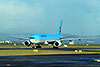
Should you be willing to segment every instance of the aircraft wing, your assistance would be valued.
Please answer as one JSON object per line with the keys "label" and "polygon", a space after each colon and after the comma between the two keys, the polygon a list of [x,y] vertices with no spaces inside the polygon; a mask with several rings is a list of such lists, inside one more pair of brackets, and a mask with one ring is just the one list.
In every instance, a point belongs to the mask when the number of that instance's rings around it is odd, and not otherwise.
{"label": "aircraft wing", "polygon": [[20,37],[14,36],[13,37],[9,37],[11,38],[21,40],[29,40],[29,38]]}
{"label": "aircraft wing", "polygon": [[81,41],[83,39],[81,38],[68,38],[64,39],[61,39],[61,41],[70,41],[77,40]]}
{"label": "aircraft wing", "polygon": [[59,39],[61,39],[72,38],[76,38],[78,36],[64,36]]}
{"label": "aircraft wing", "polygon": [[68,37],[60,40],[63,41],[68,41],[77,40],[82,41],[80,40],[92,39],[98,39],[98,37],[84,37],[76,38]]}

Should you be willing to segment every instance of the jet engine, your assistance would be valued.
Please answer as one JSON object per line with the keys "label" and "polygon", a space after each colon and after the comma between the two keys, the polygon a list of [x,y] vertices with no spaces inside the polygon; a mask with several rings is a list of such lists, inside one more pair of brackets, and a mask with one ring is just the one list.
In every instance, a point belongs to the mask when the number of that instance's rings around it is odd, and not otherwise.
{"label": "jet engine", "polygon": [[43,44],[54,45],[52,46],[57,47],[61,46],[62,42],[58,40],[54,41],[45,41],[45,43]]}
{"label": "jet engine", "polygon": [[28,47],[29,46],[32,44],[28,41],[26,41],[25,40],[24,45]]}
{"label": "jet engine", "polygon": [[61,46],[62,42],[61,44],[61,41],[58,41],[58,40],[54,42],[53,45],[54,47],[58,47]]}

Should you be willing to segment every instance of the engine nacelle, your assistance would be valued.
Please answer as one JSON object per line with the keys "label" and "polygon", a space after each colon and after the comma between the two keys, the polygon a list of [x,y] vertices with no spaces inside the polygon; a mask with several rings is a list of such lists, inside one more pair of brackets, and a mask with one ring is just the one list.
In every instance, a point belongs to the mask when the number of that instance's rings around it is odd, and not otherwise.
{"label": "engine nacelle", "polygon": [[45,41],[44,45],[45,44],[52,45],[52,46],[57,47],[61,46],[62,42],[58,40],[54,41]]}
{"label": "engine nacelle", "polygon": [[32,44],[28,41],[25,41],[24,44],[24,45],[28,47]]}
{"label": "engine nacelle", "polygon": [[49,44],[48,41],[45,41],[44,44]]}
{"label": "engine nacelle", "polygon": [[61,41],[58,41],[58,40],[54,42],[53,46],[57,47],[61,46],[62,42],[61,44]]}

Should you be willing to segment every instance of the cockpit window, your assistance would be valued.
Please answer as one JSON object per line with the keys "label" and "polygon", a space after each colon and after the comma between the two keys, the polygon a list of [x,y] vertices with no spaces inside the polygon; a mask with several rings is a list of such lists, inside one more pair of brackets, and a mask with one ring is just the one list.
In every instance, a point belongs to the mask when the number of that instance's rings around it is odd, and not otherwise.
{"label": "cockpit window", "polygon": [[34,37],[30,37],[30,39],[36,39]]}

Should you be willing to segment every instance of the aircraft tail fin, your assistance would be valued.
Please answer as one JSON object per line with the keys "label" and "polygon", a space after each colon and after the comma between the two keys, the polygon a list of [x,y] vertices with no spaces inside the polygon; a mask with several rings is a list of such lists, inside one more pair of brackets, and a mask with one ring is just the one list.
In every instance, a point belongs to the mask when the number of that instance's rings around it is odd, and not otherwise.
{"label": "aircraft tail fin", "polygon": [[60,22],[60,25],[58,29],[58,33],[56,33],[60,35],[61,34],[62,24],[62,19]]}

